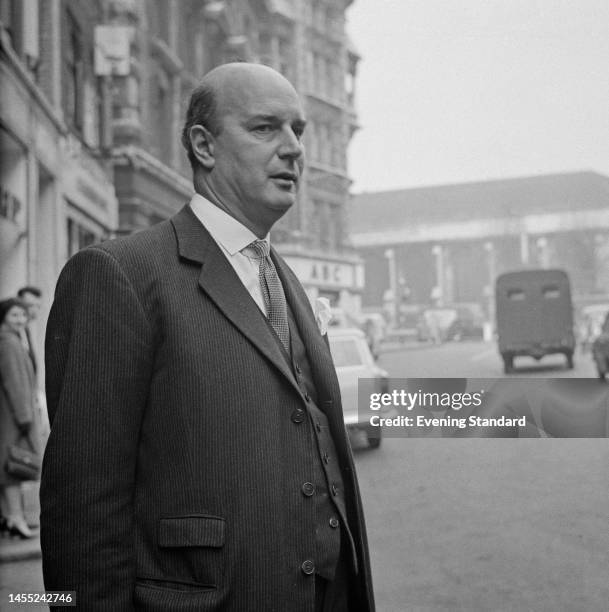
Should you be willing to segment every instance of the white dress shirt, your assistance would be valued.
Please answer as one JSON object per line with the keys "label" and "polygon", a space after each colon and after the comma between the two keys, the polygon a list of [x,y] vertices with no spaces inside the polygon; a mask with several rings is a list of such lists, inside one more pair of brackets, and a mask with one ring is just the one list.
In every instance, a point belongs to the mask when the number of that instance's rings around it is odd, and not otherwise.
{"label": "white dress shirt", "polygon": [[[240,252],[244,248],[254,241],[258,239],[254,233],[224,211],[199,194],[195,194],[190,201],[190,206],[196,216],[206,228],[225,256],[237,274],[239,278],[262,312],[266,317],[266,310],[259,282],[259,261]],[[270,244],[268,234],[263,240]]]}

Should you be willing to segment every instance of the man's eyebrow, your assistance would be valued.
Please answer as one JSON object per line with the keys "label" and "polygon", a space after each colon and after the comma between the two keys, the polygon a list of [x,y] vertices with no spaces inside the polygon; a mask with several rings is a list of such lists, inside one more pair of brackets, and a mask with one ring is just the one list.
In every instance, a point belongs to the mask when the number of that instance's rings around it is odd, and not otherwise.
{"label": "man's eyebrow", "polygon": [[259,115],[254,115],[249,118],[247,122],[255,122],[260,121],[275,122],[280,120],[278,116],[271,114],[257,114]]}
{"label": "man's eyebrow", "polygon": [[[272,122],[281,122],[281,118],[279,116],[272,114],[257,114],[259,115],[254,115],[248,118],[248,123],[252,123],[261,121]],[[302,128],[306,127],[307,121],[303,119],[298,118],[291,122],[292,124]]]}

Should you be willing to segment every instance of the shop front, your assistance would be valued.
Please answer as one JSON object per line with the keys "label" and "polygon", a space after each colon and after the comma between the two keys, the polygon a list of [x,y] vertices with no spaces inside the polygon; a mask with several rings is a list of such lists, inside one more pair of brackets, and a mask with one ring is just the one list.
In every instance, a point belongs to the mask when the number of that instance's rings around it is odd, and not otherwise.
{"label": "shop front", "polygon": [[304,287],[310,302],[314,303],[316,298],[321,297],[327,298],[332,306],[341,309],[349,314],[358,315],[361,311],[361,296],[364,286],[364,276],[363,263],[358,257],[346,258],[331,258],[327,256],[314,256],[285,251],[280,248],[281,253]]}

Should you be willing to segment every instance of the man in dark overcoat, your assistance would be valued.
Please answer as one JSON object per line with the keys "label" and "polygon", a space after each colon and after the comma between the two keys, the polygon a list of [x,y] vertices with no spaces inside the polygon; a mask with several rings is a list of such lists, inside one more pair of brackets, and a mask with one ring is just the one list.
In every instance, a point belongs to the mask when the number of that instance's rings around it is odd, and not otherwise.
{"label": "man in dark overcoat", "polygon": [[368,549],[358,486],[344,425],[338,384],[329,349],[298,279],[268,243],[269,229],[295,203],[303,169],[302,135],[306,123],[297,93],[280,74],[265,66],[243,63],[222,65],[206,75],[192,96],[182,137],[193,169],[195,196],[175,217],[137,234],[82,250],[67,263],[58,282],[46,336],[46,373],[51,432],[44,461],[41,491],[41,537],[45,585],[48,590],[74,590],[81,610],[329,612],[374,610]]}

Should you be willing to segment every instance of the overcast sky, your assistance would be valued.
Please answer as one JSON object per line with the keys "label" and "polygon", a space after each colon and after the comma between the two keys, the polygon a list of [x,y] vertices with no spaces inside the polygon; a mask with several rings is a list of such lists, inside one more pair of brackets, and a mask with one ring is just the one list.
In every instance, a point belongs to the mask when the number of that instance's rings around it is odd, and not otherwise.
{"label": "overcast sky", "polygon": [[349,149],[350,174],[354,180],[353,191],[371,191],[588,169],[609,175],[609,0],[355,0],[348,12],[348,32],[361,55],[357,83],[357,108],[361,130],[355,134]]}

